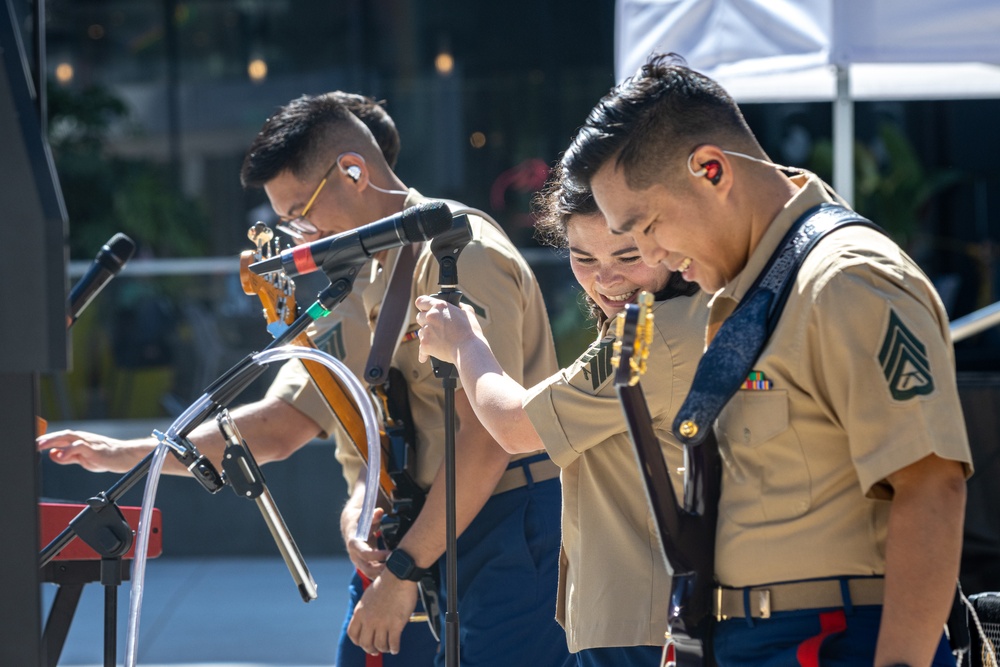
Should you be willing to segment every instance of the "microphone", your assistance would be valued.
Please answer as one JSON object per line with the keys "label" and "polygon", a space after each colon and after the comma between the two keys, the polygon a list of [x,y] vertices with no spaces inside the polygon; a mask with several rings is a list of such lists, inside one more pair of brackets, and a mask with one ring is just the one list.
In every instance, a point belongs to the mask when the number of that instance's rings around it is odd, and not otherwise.
{"label": "microphone", "polygon": [[82,312],[96,296],[122,269],[133,254],[136,247],[134,242],[126,235],[122,233],[117,233],[101,248],[94,261],[83,276],[71,290],[68,298],[67,319],[67,327],[71,326]]}
{"label": "microphone", "polygon": [[452,214],[444,202],[437,201],[423,204],[360,227],[356,229],[285,250],[270,258],[252,264],[248,267],[253,273],[262,274],[282,270],[290,277],[310,273],[321,268],[325,270],[347,265],[359,264],[376,253],[385,250],[427,240],[452,228]]}

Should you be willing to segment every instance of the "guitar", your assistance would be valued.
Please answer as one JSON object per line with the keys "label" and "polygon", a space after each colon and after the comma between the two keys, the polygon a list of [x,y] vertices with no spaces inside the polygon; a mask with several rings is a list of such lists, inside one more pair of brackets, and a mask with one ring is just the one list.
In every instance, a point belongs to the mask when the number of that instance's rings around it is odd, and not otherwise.
{"label": "guitar", "polygon": [[[278,243],[271,229],[259,221],[248,232],[248,237],[256,244],[256,249],[243,251],[240,256],[240,274],[241,286],[246,294],[260,298],[268,331],[276,338],[298,316],[294,290],[294,281],[281,270],[259,276],[248,269],[250,265],[279,253]],[[344,428],[349,437],[364,459],[368,461],[368,443],[363,418],[347,390],[332,371],[320,363],[309,360],[302,360],[303,365]],[[385,467],[385,457],[382,457],[383,464],[380,473],[380,490],[386,499],[391,499],[395,486]],[[293,339],[292,344],[316,349],[311,339],[305,332]],[[383,451],[387,446],[383,437]]]}
{"label": "guitar", "polygon": [[[374,389],[377,404],[386,428],[380,434],[382,451],[378,491],[390,509],[382,518],[379,535],[388,549],[395,548],[423,506],[425,493],[406,471],[407,454],[413,441],[412,422],[409,417],[405,381],[398,373],[390,373],[389,382]],[[280,250],[272,230],[264,223],[258,222],[247,232],[256,249],[243,251],[240,256],[240,278],[244,293],[260,298],[269,333],[276,337],[298,316],[294,292],[294,281],[281,270],[259,276],[248,269],[251,264],[274,256]],[[318,362],[302,359],[302,363],[364,461],[369,461],[368,443],[363,418],[347,390],[333,371]],[[429,577],[417,584],[426,614],[413,614],[411,621],[426,620],[435,639],[440,637],[438,569],[431,568]],[[306,332],[293,339],[292,344],[316,348]]]}
{"label": "guitar", "polygon": [[617,317],[612,363],[615,369],[614,382],[633,443],[648,502],[657,526],[663,554],[672,572],[667,638],[662,664],[683,667],[700,667],[714,664],[711,655],[712,601],[715,533],[721,473],[717,444],[712,436],[696,447],[685,447],[685,472],[683,502],[679,501],[672,485],[659,440],[652,427],[652,419],[639,380],[647,368],[650,343],[654,332],[651,294],[642,292],[636,304],[629,304]]}

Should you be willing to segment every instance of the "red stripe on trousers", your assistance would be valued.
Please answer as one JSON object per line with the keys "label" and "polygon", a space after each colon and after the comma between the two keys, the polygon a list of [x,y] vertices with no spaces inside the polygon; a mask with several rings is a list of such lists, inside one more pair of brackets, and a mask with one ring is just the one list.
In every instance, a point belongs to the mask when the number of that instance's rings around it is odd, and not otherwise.
{"label": "red stripe on trousers", "polygon": [[845,612],[841,609],[820,614],[821,633],[802,642],[797,649],[797,662],[803,667],[819,667],[820,663],[819,658],[821,648],[823,643],[829,636],[845,631],[847,627]]}
{"label": "red stripe on trousers", "polygon": [[[365,662],[365,667],[383,667],[383,661],[382,654],[372,655],[366,653]],[[366,590],[372,582],[364,573],[359,570],[357,570],[362,583],[362,590]]]}

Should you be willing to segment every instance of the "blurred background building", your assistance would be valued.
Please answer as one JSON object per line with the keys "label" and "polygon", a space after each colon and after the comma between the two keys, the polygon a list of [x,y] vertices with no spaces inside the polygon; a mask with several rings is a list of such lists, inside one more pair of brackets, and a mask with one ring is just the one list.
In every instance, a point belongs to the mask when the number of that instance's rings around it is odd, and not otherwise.
{"label": "blurred background building", "polygon": [[[397,171],[406,184],[436,196],[454,197],[492,213],[524,250],[542,281],[564,364],[577,356],[593,332],[582,332],[577,293],[563,257],[533,243],[529,201],[592,106],[614,83],[614,3],[610,0],[509,0],[491,3],[445,0],[47,0],[44,30],[48,131],[68,211],[72,280],[113,233],[125,232],[138,242],[137,256],[72,329],[73,369],[44,379],[43,415],[56,422],[142,419],[165,425],[234,362],[269,342],[257,301],[239,288],[237,255],[250,246],[245,233],[252,222],[271,216],[262,191],[243,191],[237,175],[245,150],[271,110],[297,96],[340,89],[383,98],[403,138]],[[1000,100],[856,103],[856,209],[888,228],[936,282],[952,319],[998,300],[997,256],[1000,249],[1000,133],[996,129]],[[806,166],[831,180],[831,106],[827,103],[745,104],[746,118],[775,162]],[[1000,337],[992,329],[957,345],[958,369],[987,384],[1000,367]],[[30,35],[32,1],[10,0]],[[266,375],[241,398],[252,401],[271,377]],[[46,468],[46,492],[66,474]],[[307,304],[320,286],[299,285]]]}
{"label": "blurred background building", "polygon": [[[594,102],[614,84],[614,4],[608,0],[486,3],[418,0],[344,0],[332,3],[303,0],[48,0],[45,26],[49,132],[69,213],[71,258],[87,262],[108,237],[121,230],[139,242],[138,259],[218,258],[218,263],[168,263],[124,273],[93,308],[100,313],[80,320],[74,333],[74,372],[44,395],[54,419],[115,418],[175,413],[235,360],[267,340],[253,301],[234,283],[237,253],[246,248],[248,224],[271,215],[262,191],[243,191],[237,177],[245,149],[270,111],[298,95],[343,89],[384,99],[404,141],[397,171],[406,183],[436,195],[460,199],[494,214],[540,270],[559,334],[580,329],[575,292],[558,256],[533,244],[529,200]],[[998,170],[988,156],[1000,153],[1000,133],[990,131],[1000,100],[857,103],[856,207],[889,229],[935,278],[953,318],[995,301]],[[829,178],[831,168],[831,121],[828,103],[746,104],[747,118],[776,162],[808,166]],[[959,346],[959,368],[995,368],[1000,361],[995,333],[987,333]],[[583,339],[559,336],[563,361],[574,357]],[[14,0],[29,21],[30,2]]]}

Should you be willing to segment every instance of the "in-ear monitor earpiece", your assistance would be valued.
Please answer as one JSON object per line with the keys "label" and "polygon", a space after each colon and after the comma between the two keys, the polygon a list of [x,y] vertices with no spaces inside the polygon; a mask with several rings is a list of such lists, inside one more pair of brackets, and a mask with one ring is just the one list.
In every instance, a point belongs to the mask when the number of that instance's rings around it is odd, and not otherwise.
{"label": "in-ear monitor earpiece", "polygon": [[705,177],[714,185],[718,184],[721,179],[722,173],[721,164],[715,160],[711,160],[705,163],[702,163],[701,168],[696,171],[693,167],[693,163],[694,153],[692,152],[689,156],[687,163],[688,169],[692,176],[697,177]]}

